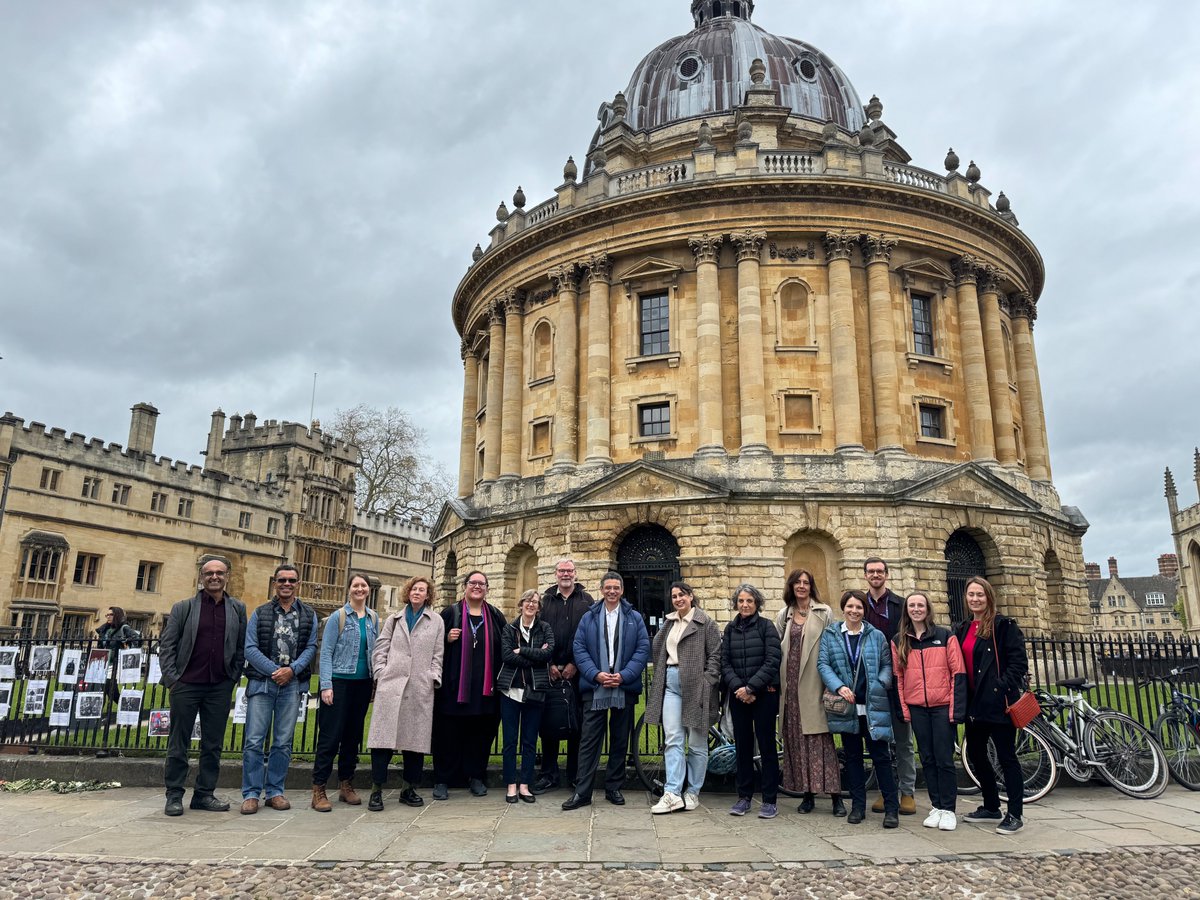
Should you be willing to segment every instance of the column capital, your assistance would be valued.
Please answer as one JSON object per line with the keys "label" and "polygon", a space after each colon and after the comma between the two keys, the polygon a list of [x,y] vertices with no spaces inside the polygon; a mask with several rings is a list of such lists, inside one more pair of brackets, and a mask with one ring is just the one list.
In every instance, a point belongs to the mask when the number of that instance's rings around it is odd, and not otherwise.
{"label": "column capital", "polygon": [[687,237],[688,244],[694,256],[697,265],[705,263],[717,264],[724,236],[720,234],[713,235],[709,234],[701,234]]}
{"label": "column capital", "polygon": [[979,281],[981,293],[1000,293],[999,286],[1000,281],[1006,277],[1005,273],[997,267],[992,265],[984,265],[979,268]]}
{"label": "column capital", "polygon": [[968,255],[964,255],[951,260],[951,266],[955,279],[956,285],[977,284],[978,277],[984,265],[982,261],[976,257]]}
{"label": "column capital", "polygon": [[860,246],[863,257],[867,264],[878,263],[889,264],[893,250],[897,245],[897,241],[882,234],[863,234],[861,238]]}
{"label": "column capital", "polygon": [[843,230],[839,232],[828,232],[823,238],[827,262],[838,260],[851,260],[853,247],[858,240],[858,235],[853,235]]}
{"label": "column capital", "polygon": [[508,289],[500,296],[504,311],[508,315],[515,315],[519,316],[523,313],[525,301],[525,293],[517,289]]}
{"label": "column capital", "polygon": [[489,325],[494,328],[503,326],[505,313],[504,300],[503,294],[492,301],[488,309]]}
{"label": "column capital", "polygon": [[580,278],[579,266],[575,263],[569,263],[551,269],[548,274],[554,295],[558,295],[564,289],[578,290]]}
{"label": "column capital", "polygon": [[729,237],[731,242],[737,247],[737,258],[739,262],[746,260],[759,261],[761,250],[767,238],[767,233],[763,231],[744,230],[732,233]]}
{"label": "column capital", "polygon": [[591,255],[581,263],[586,272],[590,283],[598,280],[607,282],[611,278],[613,266],[611,257],[606,253],[601,252]]}
{"label": "column capital", "polygon": [[1032,323],[1037,317],[1037,308],[1031,294],[1027,292],[1016,292],[1008,296],[1008,304],[1011,318],[1027,318]]}
{"label": "column capital", "polygon": [[480,356],[477,342],[478,334],[472,334],[467,336],[463,337],[460,350],[461,357],[464,362],[469,359],[476,359]]}

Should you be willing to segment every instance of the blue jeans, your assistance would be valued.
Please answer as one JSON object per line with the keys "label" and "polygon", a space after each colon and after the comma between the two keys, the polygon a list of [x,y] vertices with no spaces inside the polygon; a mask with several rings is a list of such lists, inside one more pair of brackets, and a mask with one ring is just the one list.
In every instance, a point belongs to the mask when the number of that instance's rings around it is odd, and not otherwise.
{"label": "blue jeans", "polygon": [[[664,792],[682,797],[686,768],[686,783],[690,791],[698,794],[704,782],[707,767],[708,751],[706,728],[683,726],[682,713],[683,700],[678,666],[669,666],[666,670],[666,681],[662,712],[662,725],[664,737],[663,749],[665,768]],[[687,746],[685,757],[685,737]]]}
{"label": "blue jeans", "polygon": [[[516,702],[507,696],[501,695],[501,712],[503,731],[502,757],[503,761],[503,775],[505,784],[532,785],[534,778],[537,739],[544,703],[540,702]],[[521,754],[520,776],[518,780],[517,751],[519,743]]]}
{"label": "blue jeans", "polygon": [[[243,748],[243,770],[242,793],[243,799],[258,798],[264,793],[264,772],[266,799],[284,794],[286,778],[292,753],[292,741],[298,715],[300,684],[295,678],[282,688],[269,679],[251,679],[247,687],[247,706]],[[270,751],[264,760],[263,746],[269,728],[272,734]]]}

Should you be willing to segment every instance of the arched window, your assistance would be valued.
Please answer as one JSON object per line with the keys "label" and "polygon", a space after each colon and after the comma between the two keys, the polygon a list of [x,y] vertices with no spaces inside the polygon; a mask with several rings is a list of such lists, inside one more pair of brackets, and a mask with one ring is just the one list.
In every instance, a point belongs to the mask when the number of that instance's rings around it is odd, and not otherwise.
{"label": "arched window", "polygon": [[945,544],[945,557],[947,561],[947,595],[949,603],[951,621],[955,623],[965,620],[967,615],[964,599],[964,594],[967,580],[975,576],[987,577],[985,556],[977,541],[967,531],[959,530],[951,535]]}
{"label": "arched window", "polygon": [[777,347],[782,348],[812,347],[815,343],[809,288],[802,282],[793,280],[782,284],[777,295]]}
{"label": "arched window", "polygon": [[617,550],[617,568],[625,581],[625,596],[644,617],[651,636],[655,633],[670,610],[670,583],[680,578],[679,559],[680,549],[678,543],[668,530],[658,525],[644,525],[636,528],[624,537]]}
{"label": "arched window", "polygon": [[[518,602],[524,591],[538,588],[537,570],[538,558],[536,551],[528,544],[519,544],[511,549],[507,556],[505,568],[506,581],[512,586],[511,598],[507,598],[512,608],[508,611],[515,615],[518,611]],[[498,598],[492,598],[499,605]]]}
{"label": "arched window", "polygon": [[549,321],[544,319],[535,325],[532,334],[530,353],[530,370],[529,377],[531,383],[552,378],[554,374],[553,341],[553,330]]}
{"label": "arched window", "polygon": [[[785,566],[784,579],[795,569],[804,569],[812,574],[815,586],[823,602],[832,605],[836,610],[838,598],[832,595],[840,580],[838,574],[839,552],[832,538],[821,532],[805,530],[792,535],[787,542],[784,549]],[[786,598],[780,597],[781,604],[786,602]]]}

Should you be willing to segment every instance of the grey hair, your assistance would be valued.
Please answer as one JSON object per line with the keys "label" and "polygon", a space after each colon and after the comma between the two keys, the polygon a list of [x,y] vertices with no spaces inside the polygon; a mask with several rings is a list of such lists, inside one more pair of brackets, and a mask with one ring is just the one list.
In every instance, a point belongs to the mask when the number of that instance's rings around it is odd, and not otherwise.
{"label": "grey hair", "polygon": [[736,610],[738,595],[744,592],[748,593],[754,598],[756,606],[756,611],[761,612],[765,604],[765,599],[761,591],[756,587],[749,583],[741,583],[733,591],[730,602],[731,609]]}

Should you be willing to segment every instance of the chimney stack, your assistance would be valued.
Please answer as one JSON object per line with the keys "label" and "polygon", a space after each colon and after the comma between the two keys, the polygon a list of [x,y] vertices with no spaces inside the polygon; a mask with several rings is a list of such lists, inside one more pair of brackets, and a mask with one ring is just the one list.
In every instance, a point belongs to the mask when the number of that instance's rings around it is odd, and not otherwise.
{"label": "chimney stack", "polygon": [[1098,563],[1092,562],[1085,562],[1085,577],[1090,580],[1097,580],[1101,579],[1101,569]]}
{"label": "chimney stack", "polygon": [[1177,578],[1179,570],[1178,558],[1176,554],[1170,553],[1160,554],[1158,558],[1159,576],[1166,578]]}
{"label": "chimney stack", "polygon": [[1110,556],[1108,559],[1108,569],[1110,578],[1118,578],[1118,571],[1117,560],[1115,556]]}
{"label": "chimney stack", "polygon": [[222,442],[225,425],[225,414],[220,408],[213,412],[206,453],[205,469],[221,471]]}
{"label": "chimney stack", "polygon": [[127,447],[129,451],[147,455],[152,455],[157,418],[160,412],[150,403],[139,403],[131,408],[131,421]]}

